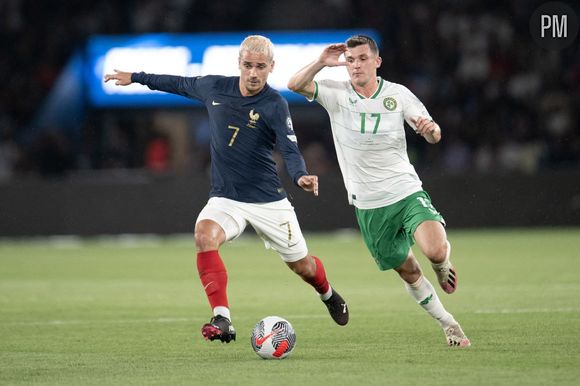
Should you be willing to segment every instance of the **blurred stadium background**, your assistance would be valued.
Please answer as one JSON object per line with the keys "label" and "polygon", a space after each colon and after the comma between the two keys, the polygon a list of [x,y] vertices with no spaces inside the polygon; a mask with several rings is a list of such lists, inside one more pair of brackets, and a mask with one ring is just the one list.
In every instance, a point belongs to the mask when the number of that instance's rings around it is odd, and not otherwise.
{"label": "blurred stadium background", "polygon": [[[167,0],[124,1],[102,0],[89,2],[9,0],[0,2],[0,79],[0,236],[49,235],[53,234],[190,233],[196,214],[206,201],[208,156],[205,110],[199,106],[97,106],[90,102],[84,85],[65,81],[64,86],[78,90],[75,99],[59,99],[59,81],[78,57],[87,56],[87,44],[94,36],[135,36],[152,33],[186,34],[224,32],[298,31],[316,36],[321,30],[350,29],[372,29],[380,37],[383,63],[379,73],[385,79],[406,85],[422,100],[443,129],[444,141],[433,147],[412,135],[408,137],[410,155],[437,207],[443,212],[450,227],[540,226],[580,225],[580,45],[577,39],[568,49],[548,51],[535,45],[529,31],[530,16],[542,2],[520,0],[498,1],[379,1],[357,0],[229,1]],[[316,199],[288,188],[305,230],[314,231],[356,227],[352,211],[347,204],[333,150],[327,114],[319,105],[291,102],[294,124],[310,172],[321,176],[321,197]],[[579,15],[579,3],[569,2]]]}
{"label": "blurred stadium background", "polygon": [[[207,385],[296,384],[369,385],[577,385],[580,374],[579,232],[580,215],[580,38],[565,50],[551,51],[536,46],[529,30],[530,17],[541,1],[513,0],[372,1],[366,0],[227,0],[60,1],[0,0],[0,384],[93,385]],[[198,327],[207,321],[208,306],[191,260],[195,253],[191,234],[195,217],[208,198],[208,160],[206,111],[198,105],[97,104],[91,97],[85,65],[94,39],[138,39],[158,33],[215,39],[225,33],[249,34],[255,31],[272,34],[292,31],[312,39],[338,29],[373,31],[380,40],[383,78],[406,85],[417,94],[443,128],[444,140],[434,147],[409,134],[409,153],[437,208],[444,213],[462,279],[459,293],[445,298],[445,305],[460,319],[474,346],[461,352],[447,350],[440,331],[407,296],[396,275],[377,271],[358,232],[325,232],[357,226],[336,164],[327,114],[319,105],[289,100],[296,132],[310,171],[320,175],[321,194],[317,199],[285,183],[305,231],[312,251],[323,257],[329,273],[351,308],[349,328],[335,328],[319,301],[253,237],[242,238],[220,250],[231,274],[229,289],[239,341],[226,346],[204,342]],[[295,325],[299,343],[291,359],[282,363],[263,362],[252,351],[246,338],[257,320],[272,313],[285,316]],[[580,16],[579,2],[567,1]]]}

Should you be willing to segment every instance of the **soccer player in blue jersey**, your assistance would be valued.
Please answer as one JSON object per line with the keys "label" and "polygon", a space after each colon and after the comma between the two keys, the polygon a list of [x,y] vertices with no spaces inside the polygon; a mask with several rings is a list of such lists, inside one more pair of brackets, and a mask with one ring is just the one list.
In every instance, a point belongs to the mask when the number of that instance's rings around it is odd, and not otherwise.
{"label": "soccer player in blue jersey", "polygon": [[210,199],[197,218],[195,232],[198,272],[214,315],[209,322],[202,326],[202,335],[209,340],[218,340],[228,343],[237,337],[232,325],[227,295],[227,272],[218,251],[222,244],[238,237],[249,223],[268,247],[274,249],[292,270],[317,291],[333,319],[338,325],[346,325],[349,318],[348,308],[343,298],[329,285],[322,262],[316,257],[309,254],[294,209],[288,200],[277,173],[272,151],[277,146],[285,162],[286,168],[293,181],[304,190],[318,196],[318,177],[309,175],[298,147],[287,102],[266,82],[274,67],[274,46],[268,38],[253,34],[243,41],[239,50],[239,62],[240,76],[230,77],[213,75],[194,77],[185,77],[116,71],[105,76],[105,82],[114,80],[116,85],[125,86],[136,82],[153,89],[176,94],[201,101],[208,110],[211,132],[210,148],[211,160],[211,184]]}

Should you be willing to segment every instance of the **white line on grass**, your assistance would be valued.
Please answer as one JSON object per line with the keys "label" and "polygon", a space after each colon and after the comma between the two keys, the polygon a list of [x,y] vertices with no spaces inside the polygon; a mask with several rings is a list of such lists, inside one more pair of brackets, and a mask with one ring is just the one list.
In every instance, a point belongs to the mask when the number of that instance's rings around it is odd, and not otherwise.
{"label": "white line on grass", "polygon": [[[59,320],[37,321],[26,321],[0,322],[0,326],[56,326],[81,325],[125,324],[154,323],[180,323],[191,322],[195,323],[206,320],[206,318],[154,318],[152,319],[124,319],[102,320]],[[299,319],[316,319],[329,318],[329,316],[324,314],[318,315],[305,315],[290,315],[286,317],[290,320]],[[256,323],[259,319],[257,318],[246,316],[233,318],[234,322],[237,320],[245,320],[256,319]]]}
{"label": "white line on grass", "polygon": [[37,321],[20,321],[1,323],[0,325],[9,326],[54,326],[75,325],[110,324],[155,323],[179,323],[192,321],[188,318],[159,318],[155,319],[128,319],[106,320],[59,320]]}
{"label": "white line on grass", "polygon": [[569,307],[567,308],[516,308],[494,309],[484,309],[476,310],[475,313],[482,314],[509,314],[532,313],[559,313],[580,312],[580,308],[575,308]]}
{"label": "white line on grass", "polygon": [[[99,320],[92,319],[82,320],[76,320],[72,319],[68,320],[24,321],[0,322],[0,326],[56,326],[79,325],[127,324],[156,323],[198,323],[206,320],[206,318],[198,317],[188,318],[168,317],[162,318],[138,319],[115,319],[109,320],[105,319]],[[477,314],[511,314],[534,313],[571,313],[580,312],[580,308],[569,307],[567,308],[515,308],[493,309],[478,309],[473,312]],[[304,319],[325,319],[330,317],[322,312],[320,315],[304,314],[291,314],[283,316],[289,320]],[[258,318],[251,316],[241,316],[239,317],[234,317],[234,321],[239,320],[243,321],[254,320],[258,321]]]}

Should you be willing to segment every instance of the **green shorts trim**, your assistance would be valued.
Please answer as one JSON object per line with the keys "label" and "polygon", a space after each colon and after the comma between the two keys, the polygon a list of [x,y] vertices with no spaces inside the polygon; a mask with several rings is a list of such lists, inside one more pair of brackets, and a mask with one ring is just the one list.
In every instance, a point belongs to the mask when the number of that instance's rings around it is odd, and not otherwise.
{"label": "green shorts trim", "polygon": [[409,250],[414,243],[413,235],[418,226],[425,221],[432,220],[440,222],[445,226],[445,221],[441,215],[433,206],[429,195],[424,191],[419,191],[393,204],[384,207],[372,209],[363,209],[355,208],[356,216],[364,241],[380,270],[386,270],[399,267],[407,258]]}

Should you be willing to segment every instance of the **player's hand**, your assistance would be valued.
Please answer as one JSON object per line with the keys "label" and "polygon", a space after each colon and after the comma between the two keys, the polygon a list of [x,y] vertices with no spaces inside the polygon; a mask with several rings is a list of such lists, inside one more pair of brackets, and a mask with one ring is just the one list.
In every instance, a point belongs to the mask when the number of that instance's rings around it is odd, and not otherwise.
{"label": "player's hand", "polygon": [[411,118],[411,122],[415,125],[416,129],[415,128],[416,133],[420,135],[425,138],[428,143],[434,144],[439,142],[441,138],[441,131],[439,125],[433,121],[433,120],[421,117]]}
{"label": "player's hand", "polygon": [[343,42],[338,44],[333,44],[326,47],[321,54],[319,58],[319,62],[329,67],[342,66],[346,66],[348,62],[344,61],[340,61],[339,57],[347,51],[347,46]]}
{"label": "player's hand", "polygon": [[433,120],[421,117],[416,117],[418,118],[412,118],[410,119],[414,124],[416,127],[416,133],[422,136],[424,136],[430,134],[434,134],[437,128],[437,125]]}
{"label": "player's hand", "polygon": [[308,192],[313,192],[315,196],[318,196],[318,176],[314,175],[305,175],[301,177],[300,177],[298,181],[297,182],[300,187],[304,190]]}
{"label": "player's hand", "polygon": [[132,83],[131,78],[132,73],[131,72],[127,72],[119,71],[115,69],[115,74],[106,74],[104,77],[104,82],[108,82],[110,80],[116,80],[115,85],[119,85],[124,86],[130,85]]}

